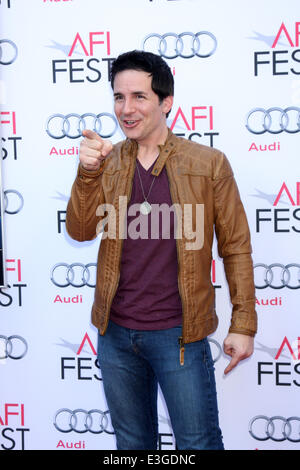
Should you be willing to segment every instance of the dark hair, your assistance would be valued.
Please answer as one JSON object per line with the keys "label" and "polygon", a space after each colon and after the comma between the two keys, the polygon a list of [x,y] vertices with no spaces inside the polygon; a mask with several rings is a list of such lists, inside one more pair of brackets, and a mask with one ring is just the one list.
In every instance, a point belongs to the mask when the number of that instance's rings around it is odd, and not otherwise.
{"label": "dark hair", "polygon": [[113,63],[110,74],[112,89],[114,86],[114,80],[117,73],[127,70],[134,70],[148,72],[152,77],[152,91],[158,96],[160,104],[167,96],[174,96],[174,80],[169,66],[161,57],[152,53],[143,51],[134,50],[122,54],[117,57]]}

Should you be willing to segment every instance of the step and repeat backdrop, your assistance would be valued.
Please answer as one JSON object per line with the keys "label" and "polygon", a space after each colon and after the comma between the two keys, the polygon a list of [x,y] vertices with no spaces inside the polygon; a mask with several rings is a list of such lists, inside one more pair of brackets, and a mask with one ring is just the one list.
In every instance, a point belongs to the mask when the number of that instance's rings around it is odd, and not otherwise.
{"label": "step and repeat backdrop", "polygon": [[[100,239],[80,244],[70,239],[65,228],[66,207],[78,163],[79,145],[83,128],[91,128],[115,143],[124,138],[114,117],[109,72],[113,59],[126,50],[141,49],[161,54],[170,66],[175,79],[175,102],[167,123],[173,132],[186,138],[224,151],[231,162],[248,217],[252,239],[259,330],[255,338],[255,353],[226,377],[222,374],[229,360],[221,350],[229,326],[231,306],[222,263],[215,245],[211,276],[215,288],[219,328],[209,339],[215,363],[221,424],[226,449],[295,450],[300,446],[300,321],[299,310],[300,276],[300,159],[300,20],[298,0],[280,1],[189,0],[0,0],[0,125],[2,152],[2,183],[4,286],[0,288],[0,450],[20,450],[115,449],[115,439],[105,398],[96,353],[97,330],[89,322],[95,282],[95,266]],[[159,417],[159,450],[173,450],[176,445],[162,394],[158,397]]]}

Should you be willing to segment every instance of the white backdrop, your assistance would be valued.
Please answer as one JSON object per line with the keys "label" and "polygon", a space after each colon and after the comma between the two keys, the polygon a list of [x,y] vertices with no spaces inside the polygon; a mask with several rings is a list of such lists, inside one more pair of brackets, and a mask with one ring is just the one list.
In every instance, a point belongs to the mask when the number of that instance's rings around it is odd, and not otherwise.
{"label": "white backdrop", "polygon": [[[226,449],[298,449],[300,436],[299,389],[300,384],[299,255],[300,209],[299,147],[300,57],[300,23],[297,0],[291,0],[284,5],[280,0],[267,1],[141,0],[0,0],[0,100],[1,106],[0,125],[2,148],[6,251],[6,287],[0,289],[0,449],[115,449],[115,443],[95,356],[97,332],[90,322],[90,312],[93,298],[94,266],[69,265],[95,263],[100,240],[79,244],[67,235],[64,224],[66,205],[77,168],[79,138],[75,138],[79,120],[76,116],[65,119],[68,114],[103,113],[113,114],[112,96],[108,79],[108,68],[111,60],[123,51],[143,48],[175,57],[166,59],[175,76],[175,103],[168,122],[175,133],[223,150],[232,164],[251,228],[257,292],[258,331],[254,355],[225,378],[223,372],[229,359],[219,351],[229,326],[231,308],[221,260],[215,251],[212,279],[216,287],[217,311],[220,322],[218,330],[210,339],[215,362],[221,424]],[[159,400],[160,449],[170,450],[176,447],[162,396]],[[113,117],[104,115],[102,135],[114,131]],[[117,129],[110,139],[115,143],[123,137]],[[89,128],[94,121],[90,115],[85,122]]]}

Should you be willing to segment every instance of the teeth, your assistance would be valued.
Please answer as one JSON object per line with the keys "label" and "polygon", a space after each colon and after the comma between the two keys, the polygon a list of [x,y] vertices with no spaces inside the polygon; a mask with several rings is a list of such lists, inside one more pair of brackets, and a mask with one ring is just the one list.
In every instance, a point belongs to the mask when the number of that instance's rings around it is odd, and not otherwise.
{"label": "teeth", "polygon": [[130,125],[135,123],[135,121],[126,121],[126,123]]}

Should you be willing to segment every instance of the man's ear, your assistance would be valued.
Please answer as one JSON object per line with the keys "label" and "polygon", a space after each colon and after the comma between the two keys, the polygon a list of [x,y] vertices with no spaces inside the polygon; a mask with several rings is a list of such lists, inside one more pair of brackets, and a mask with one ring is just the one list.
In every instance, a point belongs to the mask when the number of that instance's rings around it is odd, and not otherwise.
{"label": "man's ear", "polygon": [[162,109],[165,114],[167,114],[171,109],[172,108],[174,99],[173,96],[166,96],[168,97],[164,98],[162,105]]}

